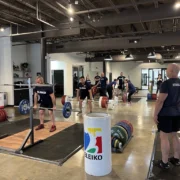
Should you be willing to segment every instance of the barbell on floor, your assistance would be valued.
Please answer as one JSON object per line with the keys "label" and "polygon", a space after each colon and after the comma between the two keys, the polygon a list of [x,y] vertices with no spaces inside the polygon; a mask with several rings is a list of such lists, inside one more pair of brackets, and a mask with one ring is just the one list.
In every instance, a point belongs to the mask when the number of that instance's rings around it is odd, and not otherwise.
{"label": "barbell on floor", "polygon": [[71,103],[69,102],[65,102],[65,103],[62,109],[55,109],[51,108],[37,107],[38,108],[30,107],[29,105],[29,101],[25,99],[21,101],[19,105],[20,106],[15,106],[13,107],[18,107],[20,114],[24,115],[29,114],[30,110],[30,108],[37,109],[49,110],[50,109],[56,111],[62,111],[63,117],[65,118],[69,118],[71,116],[71,112],[81,112],[78,110],[72,109]]}
{"label": "barbell on floor", "polygon": [[[103,108],[108,109],[106,108],[113,109],[115,105],[116,104],[121,100],[115,99],[117,100],[109,100],[108,97],[104,96],[101,96],[98,101],[96,101],[92,100],[93,104],[94,102],[97,103],[98,103],[100,108]],[[76,102],[79,100],[72,100],[72,97],[70,96],[64,95],[63,97],[62,95],[61,102],[63,106],[65,103],[66,102],[76,101]],[[123,102],[125,102],[126,97],[124,97]]]}

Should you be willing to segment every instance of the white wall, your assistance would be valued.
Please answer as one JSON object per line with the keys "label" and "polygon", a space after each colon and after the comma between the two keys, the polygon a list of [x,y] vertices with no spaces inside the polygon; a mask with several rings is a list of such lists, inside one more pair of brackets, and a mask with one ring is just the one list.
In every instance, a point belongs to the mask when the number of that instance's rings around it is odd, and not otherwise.
{"label": "white wall", "polygon": [[[106,62],[106,76],[108,79],[109,82],[109,73],[112,73],[112,63],[110,62]],[[113,81],[113,78],[112,79]]]}
{"label": "white wall", "polygon": [[20,68],[20,64],[26,62],[27,62],[27,45],[15,45],[13,46],[12,47],[12,60],[15,66],[17,66],[17,64]]}
{"label": "white wall", "polygon": [[[72,70],[73,66],[83,66],[84,68],[84,75],[85,77],[88,73],[93,84],[94,82],[94,76],[95,76],[97,72],[101,73],[103,67],[101,61],[100,63],[98,62],[93,63],[85,62],[85,55],[79,55],[76,53],[56,53],[54,54],[50,54],[50,60],[47,65],[47,68],[53,70],[64,70],[64,83],[65,81],[64,88],[64,94],[71,95],[72,97],[73,93],[73,77]],[[52,76],[51,72],[49,72],[48,77],[49,83],[53,83],[51,81],[51,76]],[[69,83],[66,83],[67,82]]]}
{"label": "white wall", "polygon": [[112,76],[113,78],[117,78],[120,74],[120,72],[123,72],[125,76],[130,78],[133,84],[137,87],[141,88],[141,69],[145,68],[167,68],[167,64],[160,65],[159,63],[144,63],[128,62],[124,62],[122,63],[119,62],[115,63],[111,63],[112,65]]}
{"label": "white wall", "polygon": [[[13,64],[11,56],[11,38],[9,37],[0,37],[0,84],[13,84]],[[14,95],[13,86],[0,86],[0,92],[7,92],[8,94],[8,105],[14,105]],[[2,31],[0,35],[5,36],[5,35],[9,35],[10,31],[8,28],[3,32]]]}
{"label": "white wall", "polygon": [[32,78],[32,82],[34,82],[37,74],[37,72],[41,72],[41,44],[28,44],[27,47],[27,60],[29,64],[31,72]]}

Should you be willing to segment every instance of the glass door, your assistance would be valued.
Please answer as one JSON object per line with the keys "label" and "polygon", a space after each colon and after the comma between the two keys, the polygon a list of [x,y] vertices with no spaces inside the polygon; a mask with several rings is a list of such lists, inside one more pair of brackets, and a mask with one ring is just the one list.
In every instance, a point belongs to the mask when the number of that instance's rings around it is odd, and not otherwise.
{"label": "glass door", "polygon": [[141,72],[141,87],[144,91],[146,89],[147,91],[148,87],[148,69],[142,69]]}
{"label": "glass door", "polygon": [[162,77],[163,81],[167,80],[166,68],[162,69]]}

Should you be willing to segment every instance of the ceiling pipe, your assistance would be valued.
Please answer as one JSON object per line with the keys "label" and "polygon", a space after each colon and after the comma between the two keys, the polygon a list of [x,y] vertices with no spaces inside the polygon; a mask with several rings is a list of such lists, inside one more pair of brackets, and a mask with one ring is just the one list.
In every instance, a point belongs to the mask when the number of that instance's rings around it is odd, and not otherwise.
{"label": "ceiling pipe", "polygon": [[[26,2],[22,0],[15,0],[18,2],[36,11],[36,7],[33,6],[27,2]],[[39,12],[44,15],[56,21],[61,22],[61,21],[48,14],[47,14],[41,10],[39,8]]]}
{"label": "ceiling pipe", "polygon": [[[1,0],[0,0],[0,4],[4,5],[5,6],[15,10],[22,13],[27,15],[28,16],[32,16],[30,17],[36,18],[36,15],[34,15],[36,14],[32,15],[27,11],[24,10],[9,3],[5,2]],[[44,23],[46,24],[47,23],[43,22]]]}
{"label": "ceiling pipe", "polygon": [[[59,13],[64,15],[65,16],[69,18],[70,16],[63,12],[58,9],[47,2],[45,1],[39,0],[43,3],[46,4],[46,5],[54,10]],[[89,23],[84,20],[78,16],[77,16],[79,20],[83,23],[84,23],[97,32],[102,35],[105,35],[103,33]]]}
{"label": "ceiling pipe", "polygon": [[39,9],[38,11],[39,7],[39,1],[37,1],[36,4],[36,10],[37,20],[41,21],[39,22],[43,22],[43,23],[48,25],[52,27],[56,27],[55,26],[47,22],[42,20],[42,19],[39,18]]}
{"label": "ceiling pipe", "polygon": [[4,14],[10,17],[12,17],[24,22],[32,25],[36,25],[34,23],[30,22],[15,16],[2,11],[0,11],[0,14]]}
{"label": "ceiling pipe", "polygon": [[26,27],[18,23],[16,23],[12,21],[6,19],[0,18],[0,20],[2,20],[10,23],[18,26],[24,27]]}
{"label": "ceiling pipe", "polygon": [[116,7],[112,0],[108,0],[109,4],[113,7],[117,14],[120,14],[120,12],[118,8],[116,8]]}
{"label": "ceiling pipe", "polygon": [[[87,10],[76,12],[74,13],[77,15],[82,14],[86,14],[94,12],[98,12],[112,10],[115,8],[113,7],[109,6],[111,7],[96,8],[96,9]],[[142,0],[138,2],[135,3],[138,5],[143,5],[151,3],[154,3],[154,0],[145,0],[147,1]],[[132,4],[131,3],[127,3],[129,4],[117,5],[114,7],[120,9],[122,8],[125,8],[132,7]],[[157,0],[157,2],[161,1],[162,0]]]}

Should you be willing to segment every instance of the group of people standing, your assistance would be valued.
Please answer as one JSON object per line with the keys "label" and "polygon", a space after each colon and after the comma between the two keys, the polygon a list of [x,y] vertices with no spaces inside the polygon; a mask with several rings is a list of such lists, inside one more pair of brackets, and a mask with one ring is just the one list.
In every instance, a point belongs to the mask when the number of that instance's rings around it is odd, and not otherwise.
{"label": "group of people standing", "polygon": [[111,82],[108,82],[108,79],[103,72],[102,72],[100,76],[99,76],[98,72],[94,78],[95,84],[96,85],[92,86],[91,81],[88,74],[85,79],[84,75],[80,77],[80,81],[76,89],[77,91],[77,99],[79,102],[80,113],[82,113],[82,104],[85,98],[87,97],[90,111],[91,114],[92,110],[92,106],[91,101],[93,101],[92,87],[93,88],[98,88],[99,90],[100,96],[107,96],[107,92],[108,93],[108,97],[109,99],[113,99],[114,89],[115,91],[116,86],[118,86],[118,89],[124,93],[128,93],[128,103],[131,103],[131,96],[135,93],[136,89],[134,85],[132,84],[130,80],[126,78],[123,74],[123,72],[120,73],[120,76],[115,79]]}

